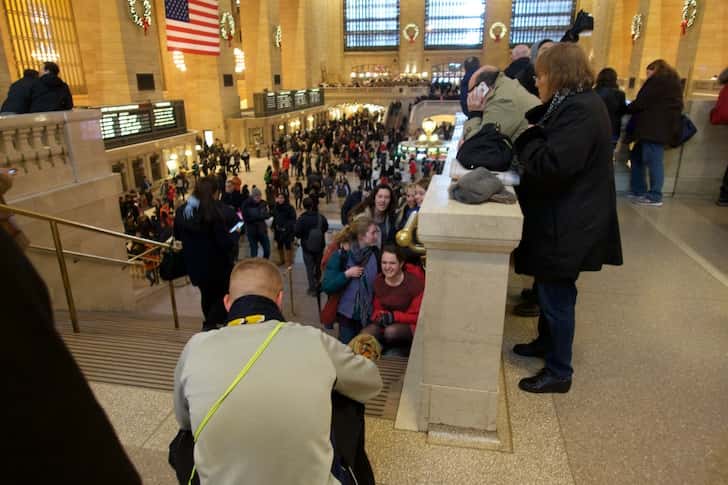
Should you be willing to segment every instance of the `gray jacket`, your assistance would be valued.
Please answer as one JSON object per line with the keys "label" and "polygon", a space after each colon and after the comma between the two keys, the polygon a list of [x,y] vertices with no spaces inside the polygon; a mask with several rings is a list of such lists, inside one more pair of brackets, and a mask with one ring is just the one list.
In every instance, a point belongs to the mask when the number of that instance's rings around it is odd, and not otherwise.
{"label": "gray jacket", "polygon": [[480,130],[483,125],[489,123],[494,123],[500,126],[501,133],[509,137],[514,141],[528,128],[528,122],[525,118],[525,113],[531,109],[541,104],[540,100],[528,92],[518,81],[509,78],[503,73],[499,73],[495,83],[488,95],[482,117],[473,117],[464,123],[463,134],[463,140],[467,140]]}
{"label": "gray jacket", "polygon": [[[330,473],[333,454],[330,439],[332,388],[357,401],[364,402],[376,396],[382,388],[382,382],[376,365],[318,329],[287,322],[257,362],[223,403],[208,423],[195,446],[195,461],[202,484],[229,485],[245,483],[267,484],[334,485],[339,483]],[[175,370],[174,409],[180,428],[195,430],[212,406],[278,322],[268,322],[230,327],[194,335],[186,345]]]}

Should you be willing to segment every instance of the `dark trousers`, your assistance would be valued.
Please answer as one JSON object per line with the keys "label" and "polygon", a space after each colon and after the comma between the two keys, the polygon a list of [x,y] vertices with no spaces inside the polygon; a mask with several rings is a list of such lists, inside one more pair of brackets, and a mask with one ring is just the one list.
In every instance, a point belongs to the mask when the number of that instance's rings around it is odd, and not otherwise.
{"label": "dark trousers", "polygon": [[537,292],[541,314],[538,324],[538,340],[546,346],[547,350],[545,358],[546,368],[555,375],[562,378],[571,378],[573,371],[571,364],[573,340],[575,331],[575,307],[577,295],[577,291],[574,280],[544,281],[537,281],[535,285]]}
{"label": "dark trousers", "polygon": [[308,291],[315,291],[318,289],[321,276],[321,271],[320,267],[322,259],[322,253],[313,253],[303,250],[303,258],[308,280]]}
{"label": "dark trousers", "polygon": [[209,281],[199,285],[201,296],[201,305],[203,314],[205,319],[201,330],[205,331],[215,329],[218,325],[222,325],[226,323],[227,313],[222,300],[228,291],[229,281],[225,279]]}
{"label": "dark trousers", "polygon": [[258,256],[258,243],[261,247],[263,252],[263,256],[266,260],[270,258],[270,241],[267,234],[259,234],[256,232],[249,231],[247,232],[247,236],[250,247],[250,257],[254,258]]}
{"label": "dark trousers", "polygon": [[724,174],[720,191],[719,200],[724,201],[728,202],[728,165]]}

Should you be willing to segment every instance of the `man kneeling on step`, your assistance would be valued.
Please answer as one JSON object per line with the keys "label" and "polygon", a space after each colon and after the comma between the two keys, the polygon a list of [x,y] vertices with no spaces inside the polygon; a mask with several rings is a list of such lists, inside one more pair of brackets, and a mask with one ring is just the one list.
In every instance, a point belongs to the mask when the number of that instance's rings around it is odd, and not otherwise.
{"label": "man kneeling on step", "polygon": [[[266,259],[247,259],[237,264],[231,274],[229,292],[223,301],[229,313],[227,327],[193,336],[185,347],[175,370],[174,408],[181,429],[196,430],[212,406],[231,384],[254,353],[263,349],[259,357],[210,418],[198,437],[194,451],[195,464],[202,484],[339,484],[331,439],[332,409],[332,390],[361,403],[375,397],[383,386],[376,365],[318,329],[293,323],[284,323],[277,333],[272,332],[284,318],[280,310],[283,299],[283,283],[279,270]],[[272,335],[268,347],[260,345]]]}

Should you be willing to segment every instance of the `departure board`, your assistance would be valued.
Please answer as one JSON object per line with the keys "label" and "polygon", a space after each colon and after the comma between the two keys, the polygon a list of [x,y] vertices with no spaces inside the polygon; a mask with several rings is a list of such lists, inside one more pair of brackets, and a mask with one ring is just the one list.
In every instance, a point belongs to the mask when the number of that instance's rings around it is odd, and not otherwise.
{"label": "departure board", "polygon": [[154,139],[187,131],[184,116],[184,105],[182,101],[163,101],[161,102],[133,105],[107,106],[99,108],[101,112],[101,117],[100,121],[102,137],[107,148]]}
{"label": "departure board", "polygon": [[317,88],[313,89],[274,92],[254,93],[255,116],[266,116],[323,105],[323,93]]}

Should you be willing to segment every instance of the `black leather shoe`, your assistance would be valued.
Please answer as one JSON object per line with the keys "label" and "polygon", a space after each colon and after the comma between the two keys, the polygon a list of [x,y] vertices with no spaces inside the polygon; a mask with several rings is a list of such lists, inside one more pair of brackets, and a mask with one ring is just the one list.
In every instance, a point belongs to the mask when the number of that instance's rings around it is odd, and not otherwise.
{"label": "black leather shoe", "polygon": [[541,358],[545,357],[547,350],[546,346],[537,340],[531,342],[526,344],[516,344],[513,348],[513,352],[518,355],[526,357],[536,357]]}
{"label": "black leather shoe", "polygon": [[519,388],[524,391],[532,393],[566,393],[570,390],[571,384],[571,378],[560,378],[555,376],[544,367],[537,375],[527,378],[521,379],[519,383]]}
{"label": "black leather shoe", "polygon": [[532,288],[526,288],[521,291],[520,295],[523,300],[529,302],[536,303],[538,302],[536,294]]}
{"label": "black leather shoe", "polygon": [[519,316],[526,317],[536,317],[540,316],[540,308],[537,303],[529,302],[524,302],[516,305],[513,310],[514,314]]}

